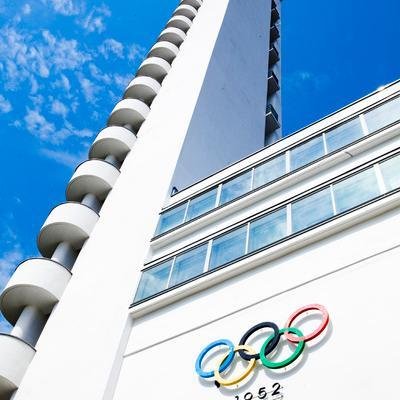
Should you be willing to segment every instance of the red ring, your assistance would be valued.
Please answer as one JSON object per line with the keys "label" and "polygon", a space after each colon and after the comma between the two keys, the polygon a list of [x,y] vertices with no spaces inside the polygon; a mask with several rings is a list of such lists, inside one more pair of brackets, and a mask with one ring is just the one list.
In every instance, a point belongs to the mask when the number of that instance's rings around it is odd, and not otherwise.
{"label": "red ring", "polygon": [[296,318],[307,311],[316,310],[320,311],[322,313],[323,317],[322,321],[319,327],[308,335],[302,337],[298,337],[287,332],[284,333],[286,339],[293,343],[298,343],[301,341],[307,342],[317,337],[324,331],[327,326],[329,322],[329,315],[326,308],[321,305],[317,304],[312,304],[303,307],[294,312],[289,318],[286,324],[286,328],[290,328],[290,326]]}

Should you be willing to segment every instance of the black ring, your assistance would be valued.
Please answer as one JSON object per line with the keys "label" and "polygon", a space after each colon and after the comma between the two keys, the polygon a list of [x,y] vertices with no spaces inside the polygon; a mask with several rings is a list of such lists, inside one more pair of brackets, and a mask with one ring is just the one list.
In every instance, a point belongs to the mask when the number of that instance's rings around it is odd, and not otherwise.
{"label": "black ring", "polygon": [[[251,328],[244,334],[239,343],[240,346],[245,344],[249,337],[254,333],[259,330],[263,328],[269,328],[273,329],[274,333],[274,337],[267,346],[265,350],[265,355],[269,354],[275,349],[278,344],[280,339],[280,335],[278,326],[274,323],[270,322],[263,322],[256,325]],[[244,350],[239,350],[238,353],[244,360],[249,361],[253,359],[260,360],[260,353],[254,354],[249,354]]]}

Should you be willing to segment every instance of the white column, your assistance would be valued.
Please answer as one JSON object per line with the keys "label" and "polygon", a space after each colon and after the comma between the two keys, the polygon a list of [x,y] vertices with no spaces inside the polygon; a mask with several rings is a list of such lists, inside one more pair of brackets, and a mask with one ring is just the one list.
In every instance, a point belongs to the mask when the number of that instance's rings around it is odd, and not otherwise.
{"label": "white column", "polygon": [[30,344],[31,346],[35,346],[38,339],[41,333],[46,321],[46,317],[33,306],[25,307],[10,334],[21,339]]}

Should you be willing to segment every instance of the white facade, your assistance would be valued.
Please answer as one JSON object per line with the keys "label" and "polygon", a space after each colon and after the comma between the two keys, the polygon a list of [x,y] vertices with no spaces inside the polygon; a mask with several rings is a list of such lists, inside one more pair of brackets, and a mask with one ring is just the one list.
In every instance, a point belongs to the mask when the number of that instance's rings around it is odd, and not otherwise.
{"label": "white facade", "polygon": [[[149,399],[226,398],[249,400],[268,392],[268,399],[336,399],[339,393],[346,398],[396,398],[396,367],[400,354],[392,340],[377,340],[379,328],[399,324],[395,318],[399,296],[397,288],[399,241],[396,228],[400,215],[400,82],[396,82],[306,128],[226,167],[227,164],[263,146],[267,100],[278,108],[280,92],[267,93],[268,60],[261,46],[268,46],[269,20],[280,5],[258,0],[251,6],[243,0],[183,0],[107,121],[109,126],[99,133],[90,150],[89,160],[78,167],[67,188],[67,203],[54,207],[38,235],[38,247],[44,258],[27,260],[19,267],[0,297],[0,309],[15,327],[10,335],[0,335],[0,399],[29,400],[121,400],[144,397]],[[216,387],[212,379],[200,379],[195,370],[196,357],[206,345],[218,339],[229,339],[236,345],[250,326],[269,320],[283,328],[290,314],[298,308],[317,302],[328,309],[331,320],[321,336],[308,344],[296,364],[275,371],[258,365],[248,378],[230,387]],[[295,323],[307,334],[319,324],[320,316],[313,314]],[[185,185],[197,178],[205,178],[165,200],[171,186]],[[248,340],[258,350],[269,332]],[[291,354],[293,347],[287,347],[270,358],[282,359]],[[202,368],[213,369],[215,361],[206,358]],[[229,376],[248,366],[240,362]],[[226,50],[230,41],[237,54]],[[232,98],[236,89],[243,95]]]}

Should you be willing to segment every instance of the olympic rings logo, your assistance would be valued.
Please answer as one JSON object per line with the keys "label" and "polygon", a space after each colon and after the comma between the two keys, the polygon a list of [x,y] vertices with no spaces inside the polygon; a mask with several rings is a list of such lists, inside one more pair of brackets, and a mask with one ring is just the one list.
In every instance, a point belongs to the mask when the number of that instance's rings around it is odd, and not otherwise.
{"label": "olympic rings logo", "polygon": [[[316,304],[313,304],[303,307],[294,312],[288,319],[284,328],[280,330],[274,322],[262,322],[250,328],[243,336],[236,347],[229,339],[216,340],[208,345],[202,350],[197,358],[195,365],[195,369],[198,375],[204,379],[213,378],[217,386],[229,386],[237,384],[249,376],[256,366],[259,360],[264,367],[271,369],[278,369],[286,367],[299,358],[303,351],[306,343],[316,338],[327,328],[329,321],[329,315],[326,309],[322,305]],[[314,310],[321,312],[322,316],[322,320],[319,326],[312,332],[305,336],[298,328],[292,326],[293,322],[301,315]],[[297,346],[291,355],[282,361],[276,362],[271,361],[268,357],[277,347],[282,335],[290,342]],[[210,371],[203,371],[202,364],[205,357],[211,350],[220,346],[224,346],[228,347],[228,351],[216,362],[214,370]],[[234,359],[235,353],[239,354],[241,358],[249,362],[244,371],[238,376],[229,379],[222,377],[222,373],[230,367]],[[273,333],[267,337],[258,353],[255,349],[246,344],[251,335],[263,328],[273,329]]]}

